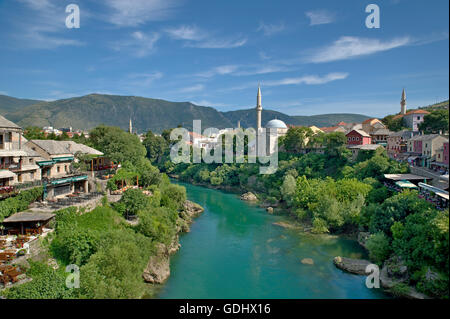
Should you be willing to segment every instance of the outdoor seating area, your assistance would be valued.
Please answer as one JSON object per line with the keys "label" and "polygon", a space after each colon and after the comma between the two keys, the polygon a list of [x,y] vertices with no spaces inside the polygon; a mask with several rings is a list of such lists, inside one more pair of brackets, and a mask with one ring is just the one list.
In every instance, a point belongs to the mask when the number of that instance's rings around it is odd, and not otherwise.
{"label": "outdoor seating area", "polygon": [[36,208],[49,208],[57,210],[60,209],[71,206],[76,206],[83,203],[99,197],[103,195],[101,192],[93,192],[89,193],[79,192],[74,192],[73,194],[69,194],[63,197],[51,199],[47,199],[46,201],[37,204]]}
{"label": "outdoor seating area", "polygon": [[419,197],[424,199],[433,204],[437,209],[441,210],[445,209],[449,207],[449,193],[443,190],[433,186],[423,183],[419,183]]}
{"label": "outdoor seating area", "polygon": [[128,186],[124,186],[124,187],[114,191],[111,191],[111,194],[114,195],[120,195],[122,194],[129,189],[136,189],[139,187],[135,185],[126,185]]}
{"label": "outdoor seating area", "polygon": [[0,285],[2,284],[5,288],[9,283],[13,284],[19,281],[21,277],[25,277],[25,276],[22,270],[12,264],[16,258],[26,254],[29,250],[29,242],[37,238],[34,236],[24,236],[7,235],[3,236],[0,236]]}
{"label": "outdoor seating area", "polygon": [[435,206],[439,210],[443,210],[449,207],[449,193],[446,191],[433,186],[428,184],[419,182],[418,185],[406,180],[402,180],[396,181],[387,179],[384,183],[384,186],[393,191],[397,192],[401,192],[406,189],[412,189],[419,190],[418,197],[424,199]]}
{"label": "outdoor seating area", "polygon": [[0,284],[2,284],[5,288],[8,284],[12,283],[13,284],[18,282],[23,277],[25,277],[25,275],[21,269],[19,267],[11,265],[3,264],[0,263]]}

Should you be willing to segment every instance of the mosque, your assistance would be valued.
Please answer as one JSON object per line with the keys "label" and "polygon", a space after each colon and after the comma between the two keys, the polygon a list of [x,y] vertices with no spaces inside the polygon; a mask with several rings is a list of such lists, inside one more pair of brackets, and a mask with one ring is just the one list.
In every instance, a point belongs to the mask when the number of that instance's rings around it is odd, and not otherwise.
{"label": "mosque", "polygon": [[261,123],[262,111],[261,94],[261,90],[258,84],[257,101],[256,106],[257,128],[257,135],[265,134],[266,140],[266,155],[273,154],[277,149],[277,142],[279,138],[287,134],[288,128],[286,124],[282,121],[277,119],[273,119],[268,122],[263,130]]}

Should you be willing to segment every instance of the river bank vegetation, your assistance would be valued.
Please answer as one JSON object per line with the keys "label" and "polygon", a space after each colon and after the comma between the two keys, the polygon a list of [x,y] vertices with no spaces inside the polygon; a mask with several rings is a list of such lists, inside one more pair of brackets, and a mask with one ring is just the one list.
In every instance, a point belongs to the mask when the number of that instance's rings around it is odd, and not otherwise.
{"label": "river bank vegetation", "polygon": [[[383,185],[383,175],[387,173],[409,173],[408,166],[389,159],[383,149],[372,151],[361,151],[356,159],[352,159],[351,153],[346,147],[346,139],[343,133],[318,134],[314,136],[308,128],[290,128],[285,138],[280,138],[278,170],[272,175],[259,175],[259,164],[244,163],[238,164],[206,163],[190,164],[183,163],[175,164],[169,160],[169,140],[148,134],[144,144],[161,152],[160,147],[166,146],[163,157],[149,154],[154,163],[163,171],[184,181],[197,184],[241,192],[254,192],[266,206],[280,206],[298,220],[309,225],[312,233],[354,234],[369,233],[365,246],[368,250],[372,261],[380,265],[397,261],[393,269],[406,265],[408,270],[408,276],[404,284],[415,286],[417,290],[434,297],[448,298],[449,263],[449,218],[448,211],[438,211],[426,201],[418,197],[416,191],[393,192]],[[316,149],[321,144],[323,152],[307,152]]]}

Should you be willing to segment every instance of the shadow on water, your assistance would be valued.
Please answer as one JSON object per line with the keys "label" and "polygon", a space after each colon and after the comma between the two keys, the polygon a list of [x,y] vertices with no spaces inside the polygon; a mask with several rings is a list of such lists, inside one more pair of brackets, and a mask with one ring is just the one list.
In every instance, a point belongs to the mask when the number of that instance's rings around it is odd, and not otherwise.
{"label": "shadow on water", "polygon": [[[286,230],[271,224],[285,218],[267,214],[263,209],[240,200],[238,196],[219,191],[182,183],[186,188],[189,199],[203,206],[206,210],[193,224],[190,233],[182,235],[180,241],[182,248],[171,259],[171,276],[158,295],[159,298],[335,298],[388,298],[380,290],[365,288],[365,277],[345,273],[335,268],[332,261],[335,256],[358,258],[366,257],[364,250],[354,241],[333,236],[311,235],[292,230]],[[314,265],[306,265],[301,263],[302,258],[312,258]]]}

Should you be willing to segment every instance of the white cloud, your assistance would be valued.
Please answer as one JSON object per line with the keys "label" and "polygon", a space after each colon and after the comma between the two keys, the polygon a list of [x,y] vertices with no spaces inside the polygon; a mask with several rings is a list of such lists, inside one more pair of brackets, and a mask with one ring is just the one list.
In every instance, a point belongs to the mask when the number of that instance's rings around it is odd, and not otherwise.
{"label": "white cloud", "polygon": [[112,12],[108,17],[109,22],[118,26],[138,26],[146,23],[150,21],[158,21],[166,19],[173,15],[174,11],[182,3],[178,0],[108,0],[104,3],[111,8]]}
{"label": "white cloud", "polygon": [[288,68],[283,66],[269,65],[262,66],[258,65],[259,66],[253,66],[245,70],[237,72],[233,75],[240,76],[261,75],[266,74],[282,72],[286,72],[293,71],[293,69],[292,68]]}
{"label": "white cloud", "polygon": [[236,65],[223,65],[221,66],[215,67],[207,71],[196,74],[196,76],[209,78],[214,76],[217,75],[226,75],[231,74],[238,69],[238,66]]}
{"label": "white cloud", "polygon": [[195,42],[191,42],[186,45],[188,47],[200,48],[213,49],[220,49],[235,48],[240,47],[246,44],[247,42],[247,38],[239,38],[237,39],[209,39],[205,41]]}
{"label": "white cloud", "polygon": [[154,81],[162,78],[163,77],[163,73],[159,72],[152,72],[148,73],[132,73],[127,76],[132,80],[129,84],[139,86],[148,86],[154,82]]}
{"label": "white cloud", "polygon": [[181,27],[165,29],[167,30],[166,31],[170,37],[174,39],[181,40],[199,41],[207,37],[206,33],[198,28],[194,26],[179,26]]}
{"label": "white cloud", "polygon": [[140,31],[136,31],[130,34],[130,39],[126,40],[117,41],[112,44],[113,49],[117,51],[121,51],[125,50],[130,51],[137,57],[144,57],[154,52],[156,48],[155,47],[156,42],[160,39],[159,33],[155,32],[147,34]]}
{"label": "white cloud", "polygon": [[377,39],[359,38],[357,37],[343,36],[328,46],[316,50],[307,58],[307,62],[318,63],[342,60],[373,54],[379,52],[385,51],[407,45],[411,43],[411,39],[408,37],[398,38],[388,41],[382,41]]}
{"label": "white cloud", "polygon": [[191,93],[203,91],[205,87],[203,84],[197,84],[195,85],[179,89],[178,92],[181,93]]}
{"label": "white cloud", "polygon": [[227,48],[234,48],[242,46],[247,42],[247,38],[240,36],[231,37],[227,38],[218,37],[214,35],[210,32],[203,30],[195,26],[182,25],[182,26],[170,28],[165,29],[165,31],[172,39],[185,41],[185,47],[204,48],[214,49]]}
{"label": "white cloud", "polygon": [[283,31],[284,29],[285,31],[285,26],[283,23],[277,24],[265,24],[262,22],[261,22],[257,30],[258,31],[262,31],[265,36],[270,36]]}
{"label": "white cloud", "polygon": [[279,80],[270,81],[264,82],[264,86],[271,86],[292,85],[298,85],[302,84],[311,85],[316,85],[323,84],[334,81],[339,80],[346,79],[349,74],[347,73],[341,73],[335,72],[337,73],[330,73],[324,76],[308,75],[300,77],[290,78],[286,78]]}
{"label": "white cloud", "polygon": [[282,66],[272,65],[225,65],[221,66],[215,67],[203,72],[195,74],[196,76],[208,78],[218,75],[246,76],[267,74],[272,73],[293,71],[293,69]]}
{"label": "white cloud", "polygon": [[325,10],[315,10],[313,11],[309,11],[305,13],[306,15],[310,20],[310,24],[311,26],[331,23],[335,21],[335,14]]}

